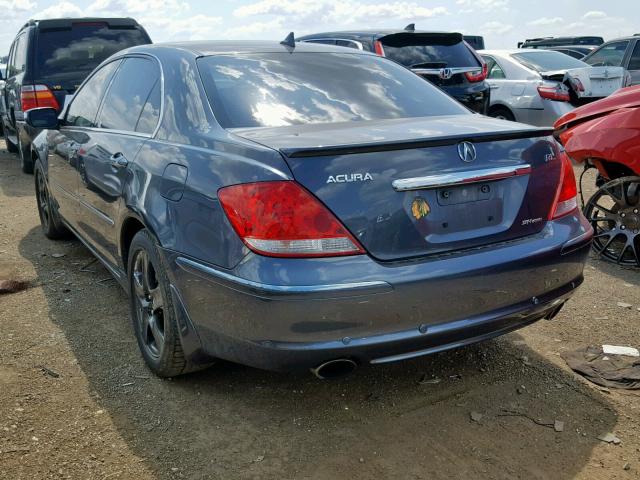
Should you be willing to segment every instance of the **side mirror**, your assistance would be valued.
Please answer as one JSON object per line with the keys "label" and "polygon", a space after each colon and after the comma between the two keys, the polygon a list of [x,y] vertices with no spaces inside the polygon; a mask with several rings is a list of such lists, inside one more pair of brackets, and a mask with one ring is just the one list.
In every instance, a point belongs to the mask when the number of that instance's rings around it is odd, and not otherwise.
{"label": "side mirror", "polygon": [[59,125],[58,114],[56,109],[52,108],[35,108],[25,112],[24,117],[26,124],[32,127],[42,129],[57,129]]}

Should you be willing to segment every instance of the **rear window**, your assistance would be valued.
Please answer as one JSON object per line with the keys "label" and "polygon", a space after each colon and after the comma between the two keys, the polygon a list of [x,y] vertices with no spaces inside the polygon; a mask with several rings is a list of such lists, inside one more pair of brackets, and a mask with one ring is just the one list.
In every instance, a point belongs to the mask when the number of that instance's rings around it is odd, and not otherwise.
{"label": "rear window", "polygon": [[557,51],[537,51],[533,52],[527,52],[512,54],[512,57],[529,68],[539,72],[543,72],[589,67],[586,63]]}
{"label": "rear window", "polygon": [[480,66],[479,62],[466,44],[460,40],[460,36],[422,36],[414,34],[394,34],[380,39],[384,49],[385,56],[409,68],[435,68]]}
{"label": "rear window", "polygon": [[431,84],[399,65],[373,55],[341,53],[294,53],[283,53],[204,57],[198,60],[198,66],[212,107],[218,121],[224,128],[269,127],[299,124],[328,123],[459,114],[468,114],[467,110]]}
{"label": "rear window", "polygon": [[71,73],[78,73],[81,79],[112,54],[129,47],[149,43],[149,37],[139,28],[109,28],[105,23],[89,23],[87,24],[74,24],[71,29],[55,30],[40,30],[38,34],[38,43],[35,66],[36,70],[35,77],[41,79],[52,76]]}

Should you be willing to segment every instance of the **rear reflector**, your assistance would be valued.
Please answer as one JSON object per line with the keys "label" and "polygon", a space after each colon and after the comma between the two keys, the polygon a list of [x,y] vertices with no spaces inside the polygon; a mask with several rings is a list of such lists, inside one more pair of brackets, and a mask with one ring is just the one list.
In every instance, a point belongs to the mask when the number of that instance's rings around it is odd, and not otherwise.
{"label": "rear reflector", "polygon": [[538,92],[541,98],[550,100],[567,102],[570,101],[570,96],[569,92],[563,84],[556,85],[541,85],[537,87]]}
{"label": "rear reflector", "polygon": [[60,109],[59,105],[52,91],[45,85],[23,85],[21,89],[21,103],[22,111],[25,112],[31,109],[48,107],[58,110]]}
{"label": "rear reflector", "polygon": [[374,42],[374,49],[376,54],[380,56],[384,57],[385,55],[384,49],[382,43],[378,40]]}
{"label": "rear reflector", "polygon": [[569,158],[563,149],[558,155],[561,163],[560,176],[558,188],[549,219],[556,219],[566,215],[574,211],[578,207],[577,200],[577,192],[576,181],[573,170],[573,166]]}
{"label": "rear reflector", "polygon": [[325,257],[360,254],[365,253],[357,240],[350,234],[333,214],[316,198],[294,181],[271,181],[236,185],[222,188],[218,192],[218,197],[235,231],[251,250],[262,255],[278,257]]}
{"label": "rear reflector", "polygon": [[488,69],[487,64],[483,62],[481,70],[474,72],[465,72],[465,75],[468,81],[472,83],[476,83],[485,80],[488,74]]}

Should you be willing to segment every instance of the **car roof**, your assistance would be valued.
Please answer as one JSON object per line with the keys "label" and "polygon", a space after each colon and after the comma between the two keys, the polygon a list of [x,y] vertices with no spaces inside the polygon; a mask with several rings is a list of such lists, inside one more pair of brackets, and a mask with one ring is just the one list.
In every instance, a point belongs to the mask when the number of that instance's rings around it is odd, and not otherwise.
{"label": "car roof", "polygon": [[481,54],[494,55],[499,55],[506,56],[514,54],[522,53],[526,53],[539,54],[542,52],[547,52],[552,51],[556,53],[561,53],[554,50],[543,49],[522,48],[518,49],[505,49],[485,50],[481,50],[477,52]]}
{"label": "car roof", "polygon": [[189,53],[196,57],[200,57],[223,54],[272,53],[291,53],[295,52],[328,53],[335,52],[365,55],[375,55],[369,52],[344,47],[340,47],[332,45],[309,43],[296,43],[294,48],[282,44],[276,41],[261,41],[249,40],[245,41],[237,40],[227,40],[223,41],[197,41],[160,43],[137,46],[131,48],[126,51],[129,53],[151,53],[155,50],[162,50],[171,49],[178,50]]}

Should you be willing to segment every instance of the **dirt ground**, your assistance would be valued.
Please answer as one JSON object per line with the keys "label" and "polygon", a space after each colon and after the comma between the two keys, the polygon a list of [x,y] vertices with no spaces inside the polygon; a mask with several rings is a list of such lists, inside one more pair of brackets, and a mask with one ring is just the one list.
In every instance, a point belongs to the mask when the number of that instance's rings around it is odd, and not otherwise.
{"label": "dirt ground", "polygon": [[[18,161],[0,145],[0,279],[32,280],[35,286],[19,293],[0,296],[0,480],[66,478],[78,479],[420,479],[619,479],[640,478],[639,393],[599,389],[573,374],[559,356],[562,350],[604,343],[640,346],[640,271],[628,270],[591,258],[585,270],[586,282],[558,317],[484,344],[398,364],[362,368],[350,377],[325,383],[309,375],[276,374],[222,362],[206,371],[167,381],[151,376],[140,357],[130,324],[126,295],[78,241],[51,242],[41,234],[33,192],[33,177],[20,173]],[[620,445],[607,444],[597,439],[610,431],[620,438]],[[565,423],[561,433],[552,428],[555,420]],[[619,307],[618,302],[633,304],[631,309]]]}

